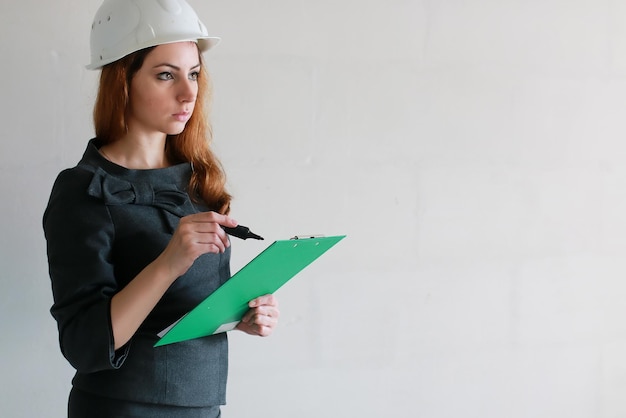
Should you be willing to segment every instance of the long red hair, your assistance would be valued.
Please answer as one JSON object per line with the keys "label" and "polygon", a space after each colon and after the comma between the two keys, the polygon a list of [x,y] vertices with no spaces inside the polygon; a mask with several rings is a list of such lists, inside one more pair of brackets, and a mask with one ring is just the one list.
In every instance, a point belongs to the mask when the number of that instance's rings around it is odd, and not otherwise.
{"label": "long red hair", "polygon": [[[173,162],[191,162],[193,169],[189,186],[189,193],[193,199],[202,201],[211,209],[223,214],[228,214],[230,210],[231,195],[225,189],[226,178],[222,166],[210,147],[212,139],[212,129],[207,115],[211,91],[208,73],[202,64],[198,80],[198,93],[194,110],[183,131],[177,135],[168,135],[166,149],[167,157]],[[141,67],[145,58],[154,47],[150,47],[133,53],[103,67],[101,71],[99,87],[93,114],[96,137],[103,143],[115,142],[126,133],[126,114],[129,101],[130,84],[134,75]],[[202,57],[199,53],[200,62],[202,63]]]}

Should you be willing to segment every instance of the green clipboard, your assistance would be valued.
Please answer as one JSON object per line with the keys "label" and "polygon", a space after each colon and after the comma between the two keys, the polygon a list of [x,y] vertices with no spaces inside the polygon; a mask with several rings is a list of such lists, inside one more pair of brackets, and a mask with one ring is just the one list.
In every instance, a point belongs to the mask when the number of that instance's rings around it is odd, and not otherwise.
{"label": "green clipboard", "polygon": [[161,339],[153,346],[156,347],[206,336],[233,329],[248,310],[248,302],[256,297],[275,292],[288,281],[342,239],[345,235],[328,237],[314,237],[301,239],[279,240],[274,242],[192,310],[172,325],[160,333]]}

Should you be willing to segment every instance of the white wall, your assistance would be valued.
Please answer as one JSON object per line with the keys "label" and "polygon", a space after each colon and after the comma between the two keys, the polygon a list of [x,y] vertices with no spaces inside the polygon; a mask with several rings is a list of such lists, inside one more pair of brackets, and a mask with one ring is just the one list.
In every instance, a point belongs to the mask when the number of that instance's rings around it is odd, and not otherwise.
{"label": "white wall", "polygon": [[[352,417],[609,418],[626,416],[626,259],[626,2],[615,0],[324,0],[310,1],[192,0],[193,5],[222,44],[207,56],[215,85],[214,113],[215,145],[227,169],[236,218],[273,240],[299,233],[348,234],[348,238],[280,291],[282,325],[269,340],[232,335],[227,417]],[[72,371],[59,353],[55,324],[48,313],[51,297],[40,218],[54,178],[60,169],[76,164],[92,131],[90,117],[97,75],[87,71],[89,26],[100,0],[11,0],[0,3],[0,118],[3,128],[0,144],[0,278],[4,287],[0,295],[0,414],[4,417],[63,417]],[[259,243],[237,242],[232,266],[236,269],[263,247]]]}

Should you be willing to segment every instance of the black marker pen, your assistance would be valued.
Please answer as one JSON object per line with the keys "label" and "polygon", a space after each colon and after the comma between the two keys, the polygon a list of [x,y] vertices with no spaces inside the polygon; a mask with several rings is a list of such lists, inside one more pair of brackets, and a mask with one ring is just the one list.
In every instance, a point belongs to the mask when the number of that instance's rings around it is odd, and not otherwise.
{"label": "black marker pen", "polygon": [[250,231],[248,227],[241,225],[236,226],[235,228],[222,226],[222,227],[227,234],[237,237],[244,240],[250,238],[260,240],[264,240],[264,238]]}

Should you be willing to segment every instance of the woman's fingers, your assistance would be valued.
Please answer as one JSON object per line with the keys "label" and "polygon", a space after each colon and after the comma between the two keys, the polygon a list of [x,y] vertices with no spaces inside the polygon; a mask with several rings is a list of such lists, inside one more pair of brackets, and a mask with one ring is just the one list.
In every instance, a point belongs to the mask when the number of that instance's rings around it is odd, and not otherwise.
{"label": "woman's fingers", "polygon": [[203,212],[183,217],[166,248],[160,258],[177,277],[184,274],[198,257],[207,253],[223,253],[230,244],[229,240],[221,225],[228,226],[236,226],[237,222],[228,216],[213,212]]}
{"label": "woman's fingers", "polygon": [[193,244],[197,244],[201,246],[199,255],[206,252],[223,252],[229,247],[230,243],[227,235],[221,226],[236,226],[237,222],[228,216],[213,212],[204,212],[195,214],[182,218],[178,228],[188,241]]}
{"label": "woman's fingers", "polygon": [[253,300],[249,304],[250,308],[243,317],[237,328],[249,334],[263,336],[267,336],[271,334],[277,325],[280,314],[278,307],[278,302],[272,294],[262,296]]}
{"label": "woman's fingers", "polygon": [[278,308],[278,301],[274,295],[272,294],[266,294],[268,295],[263,295],[252,300],[248,304],[250,308],[252,308],[266,305],[268,306],[272,306],[276,308]]}

